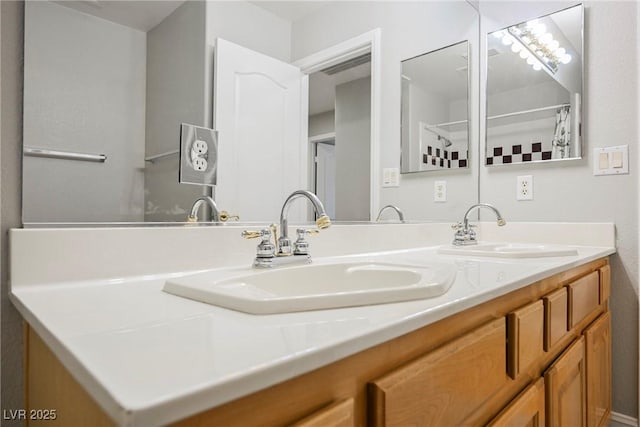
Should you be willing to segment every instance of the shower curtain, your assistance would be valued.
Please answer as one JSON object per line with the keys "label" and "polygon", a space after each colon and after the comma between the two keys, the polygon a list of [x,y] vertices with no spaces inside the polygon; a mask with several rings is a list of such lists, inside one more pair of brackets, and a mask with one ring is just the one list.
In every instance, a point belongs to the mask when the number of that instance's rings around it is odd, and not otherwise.
{"label": "shower curtain", "polygon": [[570,136],[570,127],[571,123],[570,114],[571,107],[568,105],[558,109],[556,113],[556,121],[553,140],[552,141],[552,159],[558,159],[569,158],[571,157]]}

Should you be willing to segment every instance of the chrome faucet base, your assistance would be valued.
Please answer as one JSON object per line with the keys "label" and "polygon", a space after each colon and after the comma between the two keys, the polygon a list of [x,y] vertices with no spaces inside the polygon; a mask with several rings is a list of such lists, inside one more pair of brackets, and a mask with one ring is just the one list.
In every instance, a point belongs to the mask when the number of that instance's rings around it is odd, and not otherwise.
{"label": "chrome faucet base", "polygon": [[260,258],[256,257],[253,264],[253,268],[276,268],[282,266],[302,264],[307,264],[311,263],[311,259],[310,255],[293,255],[289,256],[277,256],[266,258]]}

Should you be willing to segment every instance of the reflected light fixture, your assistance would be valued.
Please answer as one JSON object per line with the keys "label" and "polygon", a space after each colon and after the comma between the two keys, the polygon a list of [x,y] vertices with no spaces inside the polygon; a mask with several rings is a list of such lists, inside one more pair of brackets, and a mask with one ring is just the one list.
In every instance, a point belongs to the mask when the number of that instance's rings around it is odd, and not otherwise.
{"label": "reflected light fixture", "polygon": [[500,39],[505,46],[511,46],[511,50],[517,54],[537,71],[543,67],[552,74],[556,73],[560,64],[568,64],[572,58],[553,36],[546,28],[545,24],[536,19],[524,23],[509,27],[507,29],[498,31],[493,33],[494,37]]}

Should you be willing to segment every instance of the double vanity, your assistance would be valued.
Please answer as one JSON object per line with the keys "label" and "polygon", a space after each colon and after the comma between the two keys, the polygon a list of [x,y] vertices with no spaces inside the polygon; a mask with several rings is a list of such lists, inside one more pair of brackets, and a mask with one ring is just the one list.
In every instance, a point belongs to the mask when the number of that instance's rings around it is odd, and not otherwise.
{"label": "double vanity", "polygon": [[[11,236],[11,299],[25,318],[27,409],[54,410],[56,421],[30,421],[28,425],[120,425],[124,426],[271,425],[333,426],[362,425],[511,425],[517,420],[547,420],[547,425],[604,425],[610,410],[610,323],[608,309],[610,286],[608,256],[615,252],[613,224],[512,223],[499,229],[494,223],[480,223],[477,231],[480,243],[473,249],[451,247],[451,224],[335,225],[314,240],[312,264],[271,269],[256,269],[251,266],[255,245],[241,238],[238,226],[13,230]],[[207,304],[197,295],[175,296],[175,287],[203,288],[210,282]],[[234,298],[217,299],[213,288]],[[482,242],[510,242],[490,245]]]}

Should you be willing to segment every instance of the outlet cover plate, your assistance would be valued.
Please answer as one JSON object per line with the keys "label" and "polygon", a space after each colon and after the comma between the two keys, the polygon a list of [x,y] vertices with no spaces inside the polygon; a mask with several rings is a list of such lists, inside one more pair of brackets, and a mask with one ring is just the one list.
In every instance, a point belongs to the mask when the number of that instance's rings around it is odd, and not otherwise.
{"label": "outlet cover plate", "polygon": [[188,124],[181,124],[179,182],[189,184],[209,186],[215,186],[217,179],[217,158],[218,152],[217,131],[211,129]]}
{"label": "outlet cover plate", "polygon": [[533,175],[528,175],[526,176],[517,176],[516,200],[520,201],[527,200],[533,200]]}
{"label": "outlet cover plate", "polygon": [[434,184],[434,202],[446,202],[447,198],[447,194],[446,181],[435,181]]}

